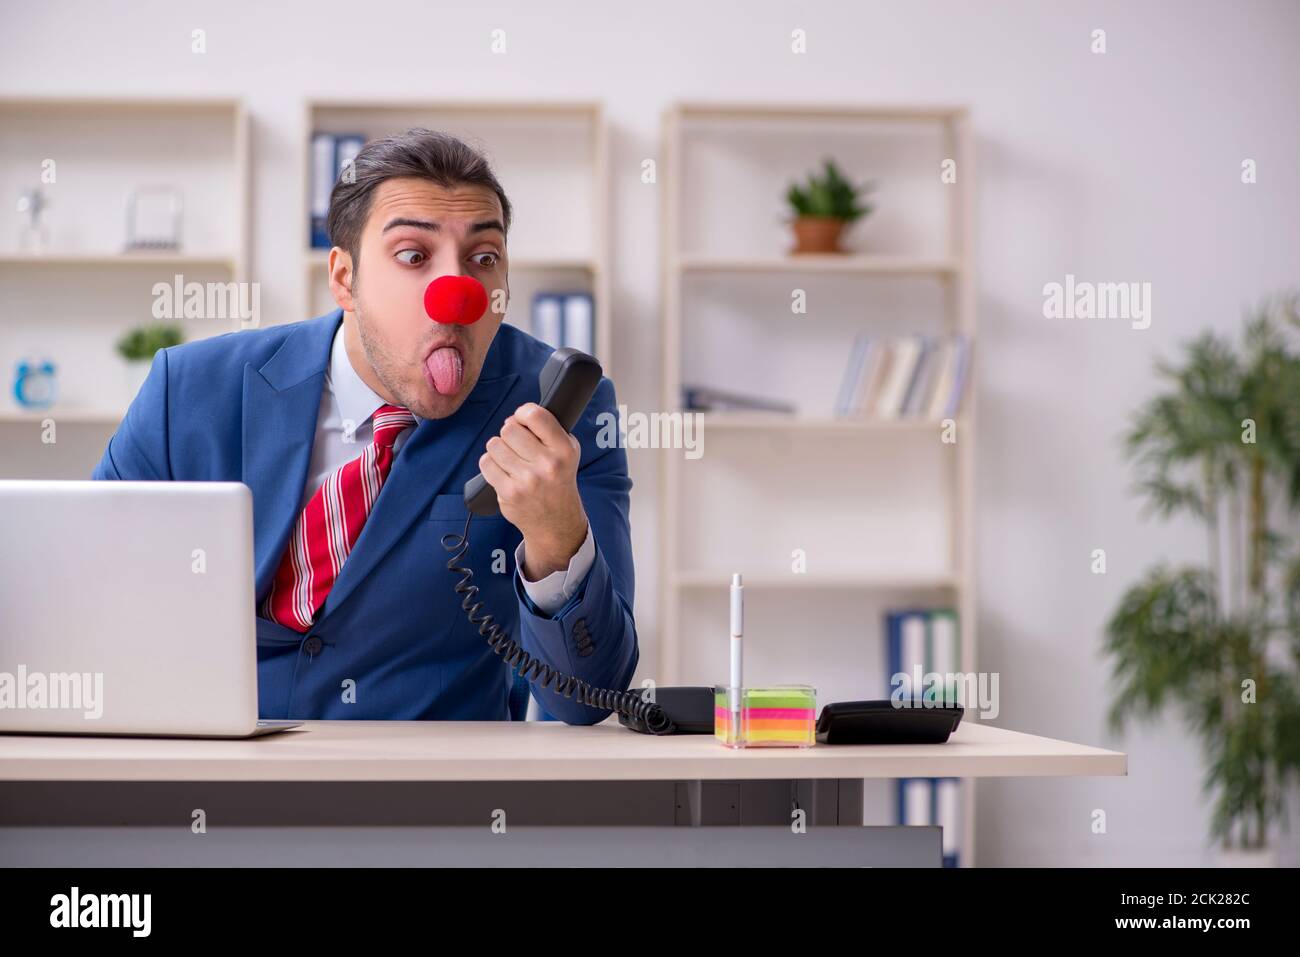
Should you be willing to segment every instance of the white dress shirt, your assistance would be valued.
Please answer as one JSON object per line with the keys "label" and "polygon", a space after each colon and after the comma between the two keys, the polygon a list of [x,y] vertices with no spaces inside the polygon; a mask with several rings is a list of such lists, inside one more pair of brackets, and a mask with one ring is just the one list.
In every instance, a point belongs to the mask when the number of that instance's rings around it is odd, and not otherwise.
{"label": "white dress shirt", "polygon": [[[386,401],[374,392],[355,371],[347,355],[344,336],[344,324],[340,322],[333,341],[330,360],[323,389],[307,481],[300,505],[303,509],[330,474],[357,457],[373,438],[372,415]],[[547,615],[554,615],[577,592],[594,562],[595,544],[589,524],[585,541],[570,561],[567,570],[559,570],[535,582],[529,580],[522,574],[525,544],[521,541],[515,552],[516,573],[528,598]],[[408,429],[399,434],[394,444],[394,469],[400,466],[395,457],[415,429]],[[417,426],[423,420],[416,416]]]}

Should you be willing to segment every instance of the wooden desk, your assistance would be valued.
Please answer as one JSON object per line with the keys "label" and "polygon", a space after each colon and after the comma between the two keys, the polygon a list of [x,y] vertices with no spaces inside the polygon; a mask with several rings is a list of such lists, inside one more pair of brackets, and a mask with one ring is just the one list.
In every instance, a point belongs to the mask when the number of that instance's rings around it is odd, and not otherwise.
{"label": "wooden desk", "polygon": [[[606,862],[622,840],[635,854],[674,853],[673,842],[692,839],[692,834],[669,835],[675,824],[720,831],[756,832],[746,850],[789,834],[792,809],[804,810],[811,833],[825,825],[855,826],[853,839],[840,827],[798,847],[822,855],[855,854],[876,864],[937,856],[938,828],[863,827],[863,781],[889,778],[1124,775],[1125,754],[963,721],[947,744],[919,746],[818,746],[808,749],[726,750],[710,736],[649,737],[629,732],[612,719],[592,728],[551,722],[308,722],[303,728],[248,741],[0,735],[0,862],[31,863],[241,863],[260,853],[302,863],[329,864],[329,849],[348,846],[352,865],[361,851],[382,846],[382,862],[441,855],[440,863],[478,861],[502,853],[503,841],[483,848],[493,814],[506,814],[519,853],[536,854],[538,845],[574,847],[575,835],[589,837]],[[195,809],[201,809],[209,832],[199,841],[190,828]]]}
{"label": "wooden desk", "polygon": [[1125,775],[1125,754],[964,721],[945,745],[831,746],[730,750],[705,735],[654,737],[629,732],[612,718],[594,727],[575,727],[556,722],[448,722],[310,721],[301,729],[249,740],[152,739],[0,735],[0,781],[549,781],[718,780]]}

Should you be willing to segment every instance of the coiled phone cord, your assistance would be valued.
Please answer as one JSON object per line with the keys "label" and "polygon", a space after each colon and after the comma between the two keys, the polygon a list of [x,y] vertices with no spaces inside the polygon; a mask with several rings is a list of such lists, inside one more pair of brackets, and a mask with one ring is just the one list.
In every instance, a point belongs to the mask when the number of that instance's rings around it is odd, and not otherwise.
{"label": "coiled phone cord", "polygon": [[480,588],[472,583],[475,572],[461,562],[469,548],[468,529],[473,516],[471,512],[461,534],[447,533],[440,538],[445,551],[454,553],[446,564],[448,570],[461,576],[453,588],[462,598],[461,606],[471,624],[475,626],[495,652],[530,682],[545,688],[554,681],[556,691],[567,698],[576,696],[576,700],[590,707],[615,711],[638,721],[654,734],[669,734],[675,729],[661,705],[643,699],[639,691],[617,691],[592,687],[582,679],[564,674],[528,654],[490,614],[480,614],[485,602],[473,601]]}

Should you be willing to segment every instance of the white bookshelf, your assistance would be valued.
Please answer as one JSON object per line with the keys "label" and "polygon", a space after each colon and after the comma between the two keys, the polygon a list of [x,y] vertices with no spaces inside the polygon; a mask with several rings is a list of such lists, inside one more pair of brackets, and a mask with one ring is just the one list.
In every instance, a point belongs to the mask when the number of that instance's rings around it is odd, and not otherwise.
{"label": "white bookshelf", "polygon": [[[884,611],[918,605],[953,607],[960,615],[962,671],[977,670],[973,485],[977,424],[974,388],[969,376],[952,445],[940,442],[940,422],[912,419],[884,421],[836,417],[833,403],[855,334],[962,333],[976,343],[972,186],[975,177],[969,120],[964,108],[805,104],[675,103],[663,115],[662,203],[663,409],[682,410],[682,385],[704,385],[793,401],[797,414],[704,412],[702,458],[661,451],[659,682],[669,684],[711,684],[727,674],[727,586],[732,572],[743,572],[746,589],[746,680],[752,683],[808,682],[818,686],[818,703],[886,696]],[[814,170],[829,154],[852,181],[873,180],[875,212],[846,233],[844,255],[789,255],[793,240],[783,222],[786,184]],[[962,866],[976,861],[974,780],[962,779]],[[868,802],[886,803],[866,824],[892,821],[892,792],[868,792]],[[792,316],[791,291],[806,290],[808,314]],[[795,547],[807,552],[807,574],[795,574],[789,561]],[[940,162],[957,160],[957,183],[941,184]]]}
{"label": "white bookshelf", "polygon": [[54,267],[103,266],[108,267],[185,267],[224,269],[234,274],[239,268],[237,259],[228,256],[216,255],[208,256],[177,253],[156,253],[134,252],[91,254],[54,252],[49,254],[29,253],[10,253],[0,254],[0,266],[41,268],[45,266]]}
{"label": "white bookshelf", "polygon": [[[836,589],[888,591],[897,590],[949,590],[956,586],[957,580],[954,576],[940,573],[933,574],[841,573],[793,574],[769,572],[745,575],[743,581],[746,589],[802,590]],[[684,570],[675,575],[676,586],[680,589],[729,589],[731,576],[723,572]]]}
{"label": "white bookshelf", "polygon": [[911,432],[932,432],[937,425],[933,421],[914,418],[886,419],[853,418],[825,415],[791,415],[779,413],[749,413],[712,411],[704,413],[705,432],[720,430],[824,431],[846,433],[873,432],[884,433]]}
{"label": "white bookshelf", "polygon": [[418,126],[453,133],[485,154],[512,203],[514,217],[508,240],[510,300],[505,321],[530,332],[533,294],[545,291],[586,291],[593,296],[595,311],[595,352],[610,375],[612,354],[608,258],[609,174],[608,128],[601,103],[586,101],[309,99],[305,104],[302,140],[303,197],[301,234],[304,242],[304,316],[319,316],[337,307],[329,292],[326,272],[328,250],[310,247],[311,135],[316,132],[362,135],[369,139]]}
{"label": "white bookshelf", "polygon": [[[4,377],[4,398],[0,402],[0,473],[7,477],[87,477],[132,397],[133,380],[113,346],[121,335],[137,325],[153,323],[153,287],[160,282],[244,282],[249,277],[249,121],[241,100],[226,98],[108,98],[36,96],[0,98],[0,193],[10,203],[24,190],[39,185],[49,202],[50,243],[39,253],[20,248],[17,216],[0,235],[0,364]],[[166,184],[180,189],[183,207],[179,248],[175,251],[126,251],[126,197],[132,188]],[[14,369],[19,357],[47,357],[57,363],[57,401],[47,410],[23,410],[12,397]],[[236,319],[178,319],[187,340],[225,333],[239,327]],[[41,439],[46,420],[78,427],[57,436],[58,450]],[[55,161],[55,182],[41,182],[45,160]]]}
{"label": "white bookshelf", "polygon": [[892,255],[865,255],[801,254],[797,257],[783,256],[725,257],[727,256],[683,255],[680,261],[680,269],[685,273],[746,273],[760,275],[783,273],[795,275],[818,273],[877,275],[929,275],[943,278],[955,274],[961,266],[956,260]]}

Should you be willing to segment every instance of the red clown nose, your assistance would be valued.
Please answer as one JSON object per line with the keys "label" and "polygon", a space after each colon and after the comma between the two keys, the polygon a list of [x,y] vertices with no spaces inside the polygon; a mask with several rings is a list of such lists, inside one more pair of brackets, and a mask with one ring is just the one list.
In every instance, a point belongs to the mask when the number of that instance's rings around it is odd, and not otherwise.
{"label": "red clown nose", "polygon": [[424,307],[429,317],[437,323],[470,325],[477,321],[485,314],[487,307],[487,292],[482,283],[471,276],[447,275],[436,278],[430,283],[424,292]]}

